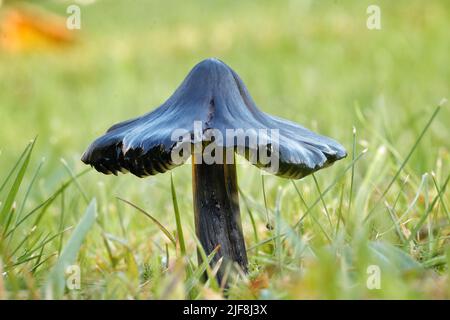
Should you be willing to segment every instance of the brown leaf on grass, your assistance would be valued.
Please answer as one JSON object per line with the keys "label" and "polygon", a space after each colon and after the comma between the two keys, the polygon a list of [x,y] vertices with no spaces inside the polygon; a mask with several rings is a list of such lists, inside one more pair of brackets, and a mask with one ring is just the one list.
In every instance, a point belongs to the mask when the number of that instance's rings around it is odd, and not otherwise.
{"label": "brown leaf on grass", "polygon": [[72,43],[74,40],[74,34],[66,28],[65,19],[52,13],[30,6],[6,9],[1,15],[0,19],[0,46],[7,51],[14,52],[29,51],[29,50],[53,47],[58,47]]}
{"label": "brown leaf on grass", "polygon": [[267,272],[262,272],[255,278],[249,281],[249,288],[253,295],[258,296],[260,291],[263,289],[267,288],[269,285],[269,276]]}

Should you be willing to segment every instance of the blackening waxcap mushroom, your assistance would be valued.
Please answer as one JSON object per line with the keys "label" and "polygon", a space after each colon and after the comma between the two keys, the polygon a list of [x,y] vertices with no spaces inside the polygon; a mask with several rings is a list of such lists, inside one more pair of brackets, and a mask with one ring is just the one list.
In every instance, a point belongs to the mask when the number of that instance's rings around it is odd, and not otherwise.
{"label": "blackening waxcap mushroom", "polygon": [[[260,111],[255,104],[239,76],[227,65],[216,59],[207,59],[196,65],[172,96],[158,108],[143,116],[114,125],[102,136],[92,143],[81,159],[105,174],[128,171],[140,177],[164,172],[180,164],[192,154],[194,159],[192,167],[192,184],[196,235],[207,254],[217,251],[211,263],[217,263],[223,258],[224,263],[220,268],[216,276],[220,284],[224,278],[227,263],[232,262],[246,272],[248,262],[240,216],[238,187],[236,170],[233,151],[241,153],[255,165],[283,177],[300,178],[324,167],[346,156],[344,148],[334,140],[314,133],[292,122],[272,116]],[[212,145],[221,151],[226,150],[226,160],[222,162],[198,161],[198,148],[202,153]],[[188,146],[187,150],[181,159],[175,160],[173,156],[180,146]],[[270,153],[271,163],[266,162],[260,151]],[[181,142],[175,132],[183,132]],[[229,162],[228,153],[230,150],[233,159]],[[217,160],[225,160],[221,154]],[[274,159],[277,165],[272,166]],[[228,135],[231,130],[234,134]]]}
{"label": "blackening waxcap mushroom", "polygon": [[[182,129],[194,135],[194,121],[201,121],[203,134],[212,128],[220,131],[225,138],[227,129],[257,130],[262,129],[278,129],[279,135],[277,143],[279,162],[279,169],[275,174],[284,177],[297,179],[329,165],[346,156],[346,151],[339,143],[330,138],[319,135],[293,122],[269,115],[258,109],[241,79],[229,66],[217,59],[207,59],[196,65],[171,97],[157,109],[140,117],[114,125],[102,136],[93,142],[82,157],[82,161],[93,166],[99,171],[106,174],[129,171],[135,175],[140,177],[162,173],[177,166],[171,159],[171,152],[178,142],[172,140],[173,130]],[[246,139],[243,143],[236,139],[224,140],[220,143],[225,147],[248,147]],[[271,141],[270,136],[264,147],[273,147],[275,141]],[[257,166],[264,168],[262,164],[256,162]]]}

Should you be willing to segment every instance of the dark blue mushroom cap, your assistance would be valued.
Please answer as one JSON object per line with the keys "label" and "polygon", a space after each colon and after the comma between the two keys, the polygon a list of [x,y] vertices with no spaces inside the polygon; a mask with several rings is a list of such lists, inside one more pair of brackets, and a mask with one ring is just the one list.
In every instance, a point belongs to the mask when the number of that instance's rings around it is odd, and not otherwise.
{"label": "dark blue mushroom cap", "polygon": [[[214,128],[223,134],[224,140],[217,143],[226,148],[249,148],[248,139],[243,142],[238,139],[225,139],[227,129],[262,130],[278,129],[279,135],[277,146],[279,165],[276,175],[289,178],[298,179],[329,165],[346,156],[346,151],[339,143],[332,139],[315,133],[293,122],[272,116],[259,110],[241,79],[229,66],[217,59],[207,59],[196,65],[171,97],[164,103],[153,111],[144,115],[112,126],[107,132],[92,143],[82,157],[83,162],[106,174],[128,171],[140,177],[162,173],[181,164],[172,162],[171,153],[178,142],[172,140],[172,132],[177,129],[183,129],[194,136],[194,121],[201,121],[203,134]],[[264,147],[271,149],[275,142],[269,138]],[[267,165],[257,162],[257,166],[267,170]]]}

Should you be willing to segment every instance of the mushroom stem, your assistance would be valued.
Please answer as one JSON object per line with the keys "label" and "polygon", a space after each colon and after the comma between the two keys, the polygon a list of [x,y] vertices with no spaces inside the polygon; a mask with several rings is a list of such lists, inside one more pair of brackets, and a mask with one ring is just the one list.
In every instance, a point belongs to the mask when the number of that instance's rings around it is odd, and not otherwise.
{"label": "mushroom stem", "polygon": [[221,257],[225,258],[217,274],[217,278],[220,284],[224,275],[225,267],[230,263],[236,262],[245,273],[247,270],[247,256],[240,215],[238,189],[236,170],[235,164],[196,164],[194,160],[192,166],[193,195],[196,233],[206,253],[209,254],[220,244],[220,248],[214,257],[211,264],[214,265]]}

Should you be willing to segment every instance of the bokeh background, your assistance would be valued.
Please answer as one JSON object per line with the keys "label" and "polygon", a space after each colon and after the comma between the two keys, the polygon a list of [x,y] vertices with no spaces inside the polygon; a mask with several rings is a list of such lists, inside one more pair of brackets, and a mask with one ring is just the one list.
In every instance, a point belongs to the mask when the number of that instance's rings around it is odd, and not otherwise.
{"label": "bokeh background", "polygon": [[[448,272],[449,194],[441,189],[449,175],[450,115],[448,106],[442,108],[420,141],[420,134],[441,100],[449,97],[450,73],[450,1],[299,1],[207,1],[143,0],[41,1],[3,1],[0,12],[0,182],[5,179],[29,141],[38,136],[23,182],[14,202],[25,214],[53,195],[63,182],[86,168],[79,160],[87,145],[114,123],[146,113],[165,101],[195,64],[205,58],[216,57],[227,63],[243,78],[256,102],[263,111],[292,120],[341,142],[349,151],[349,157],[316,175],[318,186],[311,177],[296,182],[297,191],[291,181],[265,175],[263,193],[261,173],[254,167],[240,167],[241,209],[248,248],[270,237],[275,230],[265,228],[268,222],[295,233],[290,242],[279,244],[270,241],[249,252],[252,268],[250,276],[229,289],[233,298],[448,298],[450,294]],[[42,298],[47,277],[73,230],[67,231],[44,246],[36,269],[36,259],[24,262],[32,248],[65,227],[77,225],[90,199],[96,197],[98,205],[97,222],[88,233],[77,256],[82,272],[82,289],[64,293],[67,298],[187,298],[185,273],[172,280],[181,261],[157,226],[134,209],[118,201],[117,196],[127,199],[147,210],[172,232],[176,229],[169,174],[140,179],[130,175],[104,176],[91,170],[75,181],[46,210],[41,219],[24,221],[11,239],[3,238],[2,268],[10,273],[0,290],[8,298],[27,297]],[[174,169],[173,176],[191,258],[195,261],[190,166]],[[297,192],[301,192],[309,206],[351,164],[354,144],[355,155],[368,147],[368,151],[353,167],[353,180],[348,170],[312,210],[308,211]],[[367,265],[382,265],[382,284],[380,290],[369,290],[365,284]],[[75,2],[81,9],[81,30],[66,30],[67,7]],[[381,7],[381,30],[368,30],[366,7],[375,3]],[[196,283],[194,297],[207,298],[223,297],[223,291],[212,286]],[[377,208],[369,226],[361,228],[361,220],[375,204]],[[306,218],[301,229],[292,228],[304,212],[314,213],[315,219]],[[414,152],[399,175],[395,175],[417,141]],[[0,192],[0,202],[5,203],[8,188]],[[372,254],[372,245],[383,248]],[[333,216],[330,226],[325,214]],[[37,231],[25,239],[34,226]],[[389,186],[386,197],[379,198]]]}

